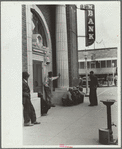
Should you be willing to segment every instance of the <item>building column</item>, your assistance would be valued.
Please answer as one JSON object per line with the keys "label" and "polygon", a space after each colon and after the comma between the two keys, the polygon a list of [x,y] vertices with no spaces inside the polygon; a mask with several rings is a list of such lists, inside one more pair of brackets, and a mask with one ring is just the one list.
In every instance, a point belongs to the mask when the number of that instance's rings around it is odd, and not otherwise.
{"label": "building column", "polygon": [[68,62],[68,49],[67,36],[67,32],[66,15],[66,10],[65,5],[57,5],[56,8],[56,54],[57,70],[57,74],[61,73],[61,77],[58,80],[58,88],[64,88],[69,87],[69,79]]}
{"label": "building column", "polygon": [[31,93],[33,93],[33,67],[32,52],[32,23],[31,18],[32,20],[32,14],[30,10],[31,7],[28,5],[26,7],[26,19],[27,33],[27,60],[28,68],[28,72],[30,75],[29,80],[28,78],[28,82],[30,89]]}

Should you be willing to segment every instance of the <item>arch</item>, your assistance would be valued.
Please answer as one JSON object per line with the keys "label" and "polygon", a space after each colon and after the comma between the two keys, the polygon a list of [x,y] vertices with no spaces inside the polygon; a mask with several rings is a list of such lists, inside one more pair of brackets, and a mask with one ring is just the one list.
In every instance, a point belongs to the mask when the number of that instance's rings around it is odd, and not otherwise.
{"label": "arch", "polygon": [[[30,87],[31,92],[33,92],[33,77],[34,79],[33,74],[34,71],[33,66],[33,60],[43,61],[42,62],[42,76],[43,80],[46,74],[47,76],[47,71],[51,71],[52,69],[52,47],[51,38],[47,23],[40,9],[35,5],[26,5],[26,19],[27,35],[27,59],[28,63],[27,61],[28,72],[30,75],[28,82]],[[50,64],[46,66],[45,63],[45,54],[39,53],[38,54],[33,52],[33,41],[32,26],[33,28],[32,21],[32,16],[31,9],[33,9],[36,14],[38,18],[38,19],[43,26],[44,33],[46,37],[47,44],[47,48],[42,46],[42,50],[44,50],[50,53]],[[39,50],[41,46],[41,42],[37,42],[37,38],[35,39],[37,44],[40,43],[39,46],[40,44]],[[40,38],[41,40],[41,35]]]}
{"label": "arch", "polygon": [[31,11],[30,9],[30,11],[34,13],[38,16],[38,18],[42,24],[46,37],[47,43],[47,50],[48,48],[51,53],[52,53],[51,39],[51,38],[48,26],[44,16],[41,11],[36,5],[34,5],[30,6]]}

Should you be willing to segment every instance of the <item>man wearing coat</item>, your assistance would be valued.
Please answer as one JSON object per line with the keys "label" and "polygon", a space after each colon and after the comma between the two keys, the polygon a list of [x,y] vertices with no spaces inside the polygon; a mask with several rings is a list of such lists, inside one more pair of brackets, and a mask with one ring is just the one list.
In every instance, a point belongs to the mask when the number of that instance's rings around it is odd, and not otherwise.
{"label": "man wearing coat", "polygon": [[97,106],[98,105],[97,96],[97,88],[98,84],[97,77],[95,76],[93,71],[91,71],[90,74],[90,81],[91,79],[90,84],[90,92],[89,97],[90,105],[88,106]]}
{"label": "man wearing coat", "polygon": [[34,108],[31,102],[30,89],[28,85],[28,81],[27,83],[29,76],[30,75],[26,72],[24,72],[22,73],[23,81],[22,79],[23,83],[23,89],[22,87],[23,91],[23,102],[22,100],[23,104],[23,108],[24,122],[24,126],[33,126],[35,124],[39,124],[41,123],[36,121],[36,116]]}

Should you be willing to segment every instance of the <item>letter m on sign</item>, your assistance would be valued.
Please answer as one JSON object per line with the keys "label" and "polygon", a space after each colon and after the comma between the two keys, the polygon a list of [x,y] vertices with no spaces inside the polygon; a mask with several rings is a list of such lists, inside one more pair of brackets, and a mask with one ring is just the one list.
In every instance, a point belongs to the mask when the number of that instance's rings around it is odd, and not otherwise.
{"label": "letter m on sign", "polygon": [[85,25],[86,39],[86,46],[89,46],[93,44],[95,40],[95,6],[91,4],[87,5],[85,5],[86,10],[85,11]]}

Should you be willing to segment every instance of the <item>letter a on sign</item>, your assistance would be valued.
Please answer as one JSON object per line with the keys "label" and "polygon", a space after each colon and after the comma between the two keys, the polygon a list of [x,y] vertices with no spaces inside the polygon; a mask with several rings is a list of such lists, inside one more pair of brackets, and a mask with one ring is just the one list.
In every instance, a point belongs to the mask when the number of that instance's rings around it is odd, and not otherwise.
{"label": "letter a on sign", "polygon": [[86,11],[85,16],[85,22],[86,36],[86,46],[89,46],[93,44],[95,40],[95,6],[91,4],[87,5],[85,5],[85,13]]}

